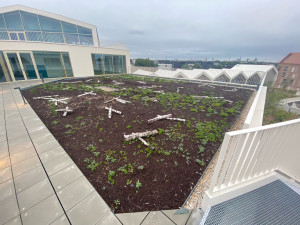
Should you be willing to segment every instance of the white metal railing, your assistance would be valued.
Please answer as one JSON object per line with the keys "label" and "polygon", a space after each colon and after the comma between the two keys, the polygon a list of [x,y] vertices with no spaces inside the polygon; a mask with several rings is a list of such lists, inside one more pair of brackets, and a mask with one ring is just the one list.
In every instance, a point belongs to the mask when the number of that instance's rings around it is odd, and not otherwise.
{"label": "white metal railing", "polygon": [[300,165],[299,161],[300,155],[300,119],[299,119],[289,121],[265,126],[230,132],[226,132],[220,151],[219,157],[214,172],[208,192],[211,193],[239,184],[265,174],[276,169],[278,169],[287,174],[295,179],[299,179],[300,175]]}

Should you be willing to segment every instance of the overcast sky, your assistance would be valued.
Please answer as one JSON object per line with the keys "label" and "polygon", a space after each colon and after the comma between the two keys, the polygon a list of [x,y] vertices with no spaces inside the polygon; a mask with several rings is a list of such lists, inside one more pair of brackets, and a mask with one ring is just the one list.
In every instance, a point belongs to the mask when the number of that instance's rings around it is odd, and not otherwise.
{"label": "overcast sky", "polygon": [[83,21],[97,26],[101,45],[101,40],[109,40],[125,43],[131,54],[131,58],[148,57],[152,59],[218,59],[255,58],[266,61],[278,61],[290,52],[300,52],[300,0],[150,0],[146,1],[140,0],[55,0],[48,1],[42,0],[25,0],[21,1],[9,0],[0,0],[0,6],[6,6],[12,4],[21,4]]}

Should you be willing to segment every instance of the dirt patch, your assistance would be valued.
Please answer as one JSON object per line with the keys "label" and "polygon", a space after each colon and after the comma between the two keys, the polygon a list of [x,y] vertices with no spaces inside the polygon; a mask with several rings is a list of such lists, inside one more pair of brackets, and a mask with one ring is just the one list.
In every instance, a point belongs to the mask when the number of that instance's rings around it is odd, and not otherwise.
{"label": "dirt patch", "polygon": [[[217,150],[223,138],[224,133],[230,129],[252,92],[251,90],[238,89],[232,92],[230,87],[214,87],[202,86],[196,83],[178,82],[154,78],[144,78],[129,76],[117,77],[99,77],[88,81],[82,79],[83,83],[65,83],[55,82],[27,90],[22,92],[34,110],[106,202],[117,212],[135,212],[139,211],[175,209],[182,205]],[[137,139],[129,142],[124,141],[124,134],[128,135],[134,132],[142,132],[156,129],[159,134],[143,138],[152,146],[148,147]],[[33,97],[47,96],[59,94],[59,98],[69,98],[67,104],[60,103],[56,106],[45,99],[33,99]],[[164,119],[148,124],[147,121],[157,116],[171,114],[173,118],[185,119],[185,122]],[[119,89],[115,92],[107,92],[94,88],[99,85]],[[62,112],[55,112],[67,106],[74,111],[62,118]],[[108,111],[105,107],[114,109],[121,112],[121,115],[112,112],[112,118],[108,119]],[[130,103],[124,104],[115,100],[103,103],[117,97]],[[93,90],[97,95],[88,94],[78,97],[76,96]],[[191,96],[211,96],[208,98],[199,98]],[[118,86],[116,82],[125,83]],[[142,79],[145,83],[139,82]]]}

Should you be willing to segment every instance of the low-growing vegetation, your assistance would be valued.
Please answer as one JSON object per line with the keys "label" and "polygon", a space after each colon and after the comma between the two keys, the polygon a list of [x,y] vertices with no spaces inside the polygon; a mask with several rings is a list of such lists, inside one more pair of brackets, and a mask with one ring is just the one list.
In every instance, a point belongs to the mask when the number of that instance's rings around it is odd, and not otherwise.
{"label": "low-growing vegetation", "polygon": [[[173,209],[181,206],[202,174],[222,142],[225,132],[229,130],[239,115],[252,92],[251,90],[241,89],[234,91],[225,91],[233,88],[220,86],[213,88],[195,83],[183,82],[164,79],[129,76],[108,76],[89,79],[84,79],[66,82],[55,82],[46,84],[24,91],[24,95],[39,116],[91,183],[113,210],[120,212]],[[143,132],[157,130],[157,135],[142,137],[147,145],[137,138],[126,142],[123,135],[135,132]],[[56,98],[68,98],[67,103],[59,103],[55,105],[45,100],[37,100],[32,97],[60,95]],[[164,119],[148,124],[148,120],[167,113],[180,121]],[[64,116],[56,109],[62,109],[67,106],[74,111]],[[111,118],[107,117],[109,107],[121,112],[121,115],[113,112]],[[127,101],[126,105],[113,99],[117,98]],[[100,87],[111,88],[111,91],[105,91]],[[92,91],[96,94],[79,95]]]}

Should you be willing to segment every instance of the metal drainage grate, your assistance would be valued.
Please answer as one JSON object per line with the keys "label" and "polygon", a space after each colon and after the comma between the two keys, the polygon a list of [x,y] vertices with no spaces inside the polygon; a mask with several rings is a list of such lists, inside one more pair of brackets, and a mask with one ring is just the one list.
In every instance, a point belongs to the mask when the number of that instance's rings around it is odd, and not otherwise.
{"label": "metal drainage grate", "polygon": [[231,225],[236,224],[279,224],[300,224],[300,195],[298,194],[281,181],[278,180],[271,183],[247,193],[214,206],[210,208],[209,214],[204,224],[227,224]]}

